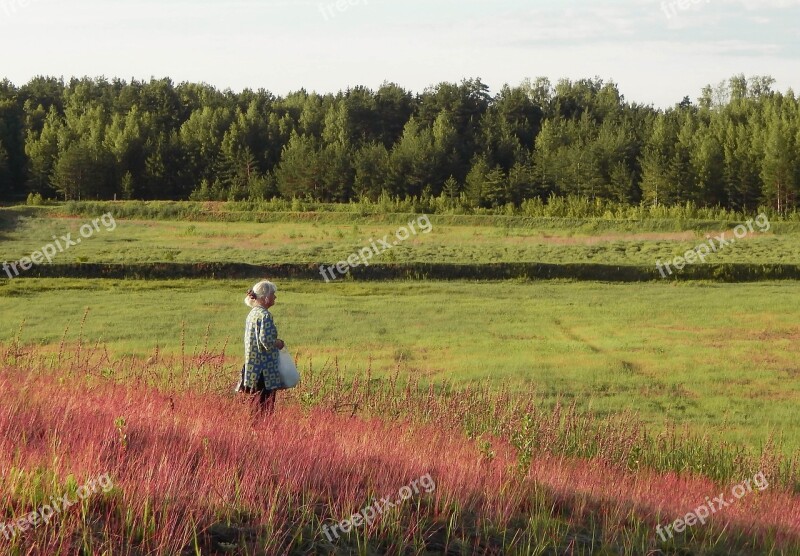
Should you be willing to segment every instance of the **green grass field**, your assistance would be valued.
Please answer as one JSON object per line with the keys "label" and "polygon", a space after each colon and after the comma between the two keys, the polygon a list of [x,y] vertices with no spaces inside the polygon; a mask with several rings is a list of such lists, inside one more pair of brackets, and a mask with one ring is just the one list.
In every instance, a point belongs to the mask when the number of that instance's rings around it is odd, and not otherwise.
{"label": "green grass field", "polygon": [[[91,262],[114,263],[187,262],[237,262],[255,264],[303,263],[334,263],[386,236],[393,241],[395,232],[412,217],[378,215],[369,217],[344,214],[327,214],[321,221],[290,213],[277,213],[272,222],[221,222],[117,219],[113,232],[102,227],[91,236],[58,256],[57,263]],[[503,225],[473,225],[470,218],[431,216],[431,233],[417,233],[373,258],[375,263],[468,263],[477,264],[497,262],[587,263],[655,266],[656,260],[667,261],[724,232],[731,239],[736,222],[687,221],[683,222],[644,221],[574,221],[559,219],[510,219]],[[76,238],[81,225],[91,220],[87,216],[57,217],[46,209],[0,210],[0,261],[16,261],[69,232]],[[800,224],[793,222],[776,222],[764,234],[757,227],[744,239],[708,256],[707,263],[797,263],[800,258]]]}
{"label": "green grass field", "polygon": [[[116,488],[46,526],[1,544],[10,554],[65,553],[65,538],[85,552],[158,553],[370,554],[374,553],[795,554],[797,543],[800,440],[793,427],[800,417],[800,283],[789,280],[740,283],[653,280],[648,282],[407,280],[381,281],[276,279],[279,289],[272,315],[305,380],[296,389],[280,393],[277,412],[261,423],[233,387],[242,363],[246,292],[257,279],[89,279],[85,264],[50,269],[60,278],[0,277],[0,428],[6,441],[1,486],[8,500],[0,512],[0,525],[36,507],[42,492],[55,496],[77,480],[107,471]],[[391,236],[415,215],[389,212],[362,213],[347,205],[317,212],[251,212],[237,205],[162,203],[80,203],[59,207],[0,208],[0,262],[20,260],[69,233],[77,240],[81,226],[111,209],[118,211],[113,229],[105,224],[54,258],[54,263],[199,263],[336,263],[376,239]],[[586,263],[641,267],[672,259],[722,231],[730,238],[737,222],[726,220],[537,217],[444,214],[431,216],[432,231],[411,236],[372,260],[377,263],[461,263],[482,271],[493,262]],[[389,491],[426,472],[437,478],[437,492],[366,529],[330,542],[322,527],[354,513],[375,493]],[[800,225],[795,214],[710,256],[707,262],[793,265],[800,260]],[[656,526],[674,522],[700,501],[759,473],[771,483],[709,521],[671,540],[659,539]]]}
{"label": "green grass field", "polygon": [[[331,283],[300,281],[279,282],[278,302],[273,311],[281,335],[304,366],[333,365],[334,357],[349,376],[364,372],[370,365],[375,374],[400,372],[436,382],[488,381],[538,393],[551,403],[560,398],[602,415],[633,409],[657,430],[667,421],[756,448],[800,416],[799,286],[795,282],[746,284],[677,284],[657,283],[621,285],[563,282],[454,282]],[[201,349],[206,340],[217,349],[226,344],[232,378],[241,356],[241,330],[248,309],[241,303],[249,283],[222,281],[126,281],[57,279],[0,280],[0,341],[15,337],[22,321],[21,344],[57,346],[65,334],[69,343],[77,341],[84,311],[90,309],[82,333],[88,343],[104,342],[113,353],[149,356],[155,348],[172,353],[180,352],[183,329],[187,353]],[[787,448],[800,448],[800,437],[786,435]]]}

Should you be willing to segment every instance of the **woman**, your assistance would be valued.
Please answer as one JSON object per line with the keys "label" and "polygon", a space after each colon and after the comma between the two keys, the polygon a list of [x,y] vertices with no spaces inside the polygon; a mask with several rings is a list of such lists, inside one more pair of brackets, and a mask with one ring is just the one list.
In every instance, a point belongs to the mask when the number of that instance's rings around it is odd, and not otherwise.
{"label": "woman", "polygon": [[270,414],[274,411],[276,392],[283,384],[278,370],[279,352],[284,346],[284,342],[277,337],[278,333],[269,310],[275,303],[277,287],[269,281],[260,281],[248,293],[244,303],[252,308],[246,319],[244,342],[245,350],[245,362],[242,371],[242,381],[239,390],[249,394],[257,394],[258,412],[263,415]]}

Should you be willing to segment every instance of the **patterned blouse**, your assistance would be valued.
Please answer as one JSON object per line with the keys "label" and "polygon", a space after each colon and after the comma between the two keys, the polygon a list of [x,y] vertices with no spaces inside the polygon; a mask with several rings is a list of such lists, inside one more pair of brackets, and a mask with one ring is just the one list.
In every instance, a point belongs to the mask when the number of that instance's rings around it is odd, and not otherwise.
{"label": "patterned blouse", "polygon": [[278,333],[271,314],[264,307],[257,306],[251,310],[247,318],[244,340],[245,352],[244,386],[250,388],[256,387],[263,376],[265,389],[270,390],[281,388],[282,382],[278,370],[279,351],[275,344],[278,337]]}

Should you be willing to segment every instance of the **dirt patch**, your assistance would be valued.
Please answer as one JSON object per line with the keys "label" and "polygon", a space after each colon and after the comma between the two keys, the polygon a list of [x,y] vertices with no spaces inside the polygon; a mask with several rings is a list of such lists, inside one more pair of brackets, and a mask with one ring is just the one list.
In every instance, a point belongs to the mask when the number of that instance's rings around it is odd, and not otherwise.
{"label": "dirt patch", "polygon": [[[724,233],[726,242],[734,238],[732,231],[726,231],[716,231],[699,234],[695,231],[671,232],[625,233],[611,233],[589,236],[552,236],[548,235],[506,238],[508,242],[520,244],[530,242],[553,245],[595,245],[620,241],[625,242],[646,242],[650,241],[689,242],[703,243],[709,239],[717,238]],[[756,234],[749,234],[744,237],[736,240],[742,241],[751,239]],[[714,245],[718,245],[716,239]]]}
{"label": "dirt patch", "polygon": [[695,240],[702,241],[694,231],[687,231],[685,232],[673,232],[669,233],[659,232],[631,234],[606,234],[591,236],[574,236],[570,237],[560,236],[551,236],[544,234],[541,236],[532,236],[525,238],[513,238],[519,243],[530,241],[547,244],[556,245],[593,245],[618,241],[633,242],[656,241],[686,241]]}

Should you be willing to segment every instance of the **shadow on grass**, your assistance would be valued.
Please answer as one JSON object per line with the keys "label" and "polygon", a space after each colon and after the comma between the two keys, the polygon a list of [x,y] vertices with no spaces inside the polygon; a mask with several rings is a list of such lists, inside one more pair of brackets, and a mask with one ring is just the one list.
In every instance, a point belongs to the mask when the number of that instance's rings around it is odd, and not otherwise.
{"label": "shadow on grass", "polygon": [[11,208],[5,207],[0,207],[0,241],[9,239],[9,233],[15,230],[21,223],[24,219],[36,217],[39,213],[39,209],[32,207],[19,206]]}

